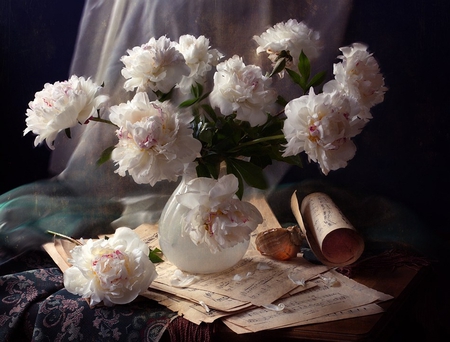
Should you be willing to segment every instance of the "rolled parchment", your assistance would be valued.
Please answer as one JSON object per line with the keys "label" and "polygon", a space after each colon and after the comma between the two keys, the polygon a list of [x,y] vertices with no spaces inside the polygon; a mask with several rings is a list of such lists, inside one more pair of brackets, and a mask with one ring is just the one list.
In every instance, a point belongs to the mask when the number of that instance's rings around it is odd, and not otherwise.
{"label": "rolled parchment", "polygon": [[364,248],[364,241],[360,235],[328,195],[318,192],[306,196],[299,207],[296,192],[291,196],[291,207],[298,223],[306,237],[312,251],[319,260],[324,264],[330,266],[343,266],[351,264],[357,260],[363,252]]}

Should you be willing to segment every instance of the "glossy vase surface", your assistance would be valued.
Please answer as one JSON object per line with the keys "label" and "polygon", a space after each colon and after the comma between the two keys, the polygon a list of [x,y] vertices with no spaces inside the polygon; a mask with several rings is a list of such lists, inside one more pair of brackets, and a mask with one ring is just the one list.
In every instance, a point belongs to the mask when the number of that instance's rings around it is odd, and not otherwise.
{"label": "glossy vase surface", "polygon": [[225,270],[233,266],[242,259],[248,248],[249,244],[248,240],[238,244],[233,247],[227,248],[215,253],[211,252],[208,246],[204,244],[196,245],[189,236],[189,234],[182,231],[182,218],[190,209],[178,203],[176,195],[186,191],[186,181],[183,179],[169,199],[164,208],[159,223],[159,243],[162,251],[166,259],[183,271],[192,274],[206,274],[220,272]]}

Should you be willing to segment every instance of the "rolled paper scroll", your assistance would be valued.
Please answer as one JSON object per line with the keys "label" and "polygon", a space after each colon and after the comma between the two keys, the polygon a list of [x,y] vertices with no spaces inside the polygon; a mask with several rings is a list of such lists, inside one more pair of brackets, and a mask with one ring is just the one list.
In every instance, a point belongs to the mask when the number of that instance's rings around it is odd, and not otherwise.
{"label": "rolled paper scroll", "polygon": [[307,195],[303,200],[299,208],[296,192],[291,196],[291,207],[295,217],[307,240],[313,253],[324,264],[330,266],[345,266],[353,263],[360,257],[364,250],[364,241],[360,235],[328,195],[318,192]]}

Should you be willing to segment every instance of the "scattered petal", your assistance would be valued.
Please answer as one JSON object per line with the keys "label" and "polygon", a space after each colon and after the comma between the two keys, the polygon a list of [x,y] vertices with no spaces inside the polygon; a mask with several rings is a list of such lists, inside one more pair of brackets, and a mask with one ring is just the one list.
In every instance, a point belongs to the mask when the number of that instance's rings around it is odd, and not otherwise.
{"label": "scattered petal", "polygon": [[197,276],[185,273],[178,269],[176,269],[170,281],[172,286],[177,287],[186,287],[194,283],[199,280],[199,277]]}
{"label": "scattered petal", "polygon": [[234,281],[240,281],[244,279],[244,278],[248,278],[252,276],[253,274],[253,272],[249,272],[251,271],[248,272],[243,276],[239,274],[235,274],[233,278]]}
{"label": "scattered petal", "polygon": [[319,274],[319,276],[322,280],[327,286],[331,287],[339,285],[339,281],[334,277],[328,277],[321,274]]}
{"label": "scattered petal", "polygon": [[209,313],[211,310],[210,309],[203,301],[199,301],[199,304],[205,309],[206,313]]}
{"label": "scattered petal", "polygon": [[283,311],[285,309],[285,305],[282,303],[277,304],[279,305],[271,304],[263,305],[263,307],[269,310],[274,311]]}
{"label": "scattered petal", "polygon": [[307,279],[301,278],[296,274],[290,273],[289,272],[288,277],[294,284],[302,286],[305,286],[306,282],[306,280]]}
{"label": "scattered petal", "polygon": [[237,274],[235,274],[233,278],[234,281],[241,281],[243,278],[241,275]]}
{"label": "scattered petal", "polygon": [[272,267],[266,263],[261,262],[257,264],[257,270],[268,270],[272,269]]}

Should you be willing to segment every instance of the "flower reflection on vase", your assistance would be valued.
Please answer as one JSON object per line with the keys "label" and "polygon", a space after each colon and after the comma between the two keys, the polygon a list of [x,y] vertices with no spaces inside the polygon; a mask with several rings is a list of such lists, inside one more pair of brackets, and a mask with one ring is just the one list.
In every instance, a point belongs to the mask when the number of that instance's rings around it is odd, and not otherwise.
{"label": "flower reflection on vase", "polygon": [[262,217],[258,210],[252,204],[239,200],[235,194],[238,188],[238,180],[234,175],[230,174],[222,177],[217,180],[209,178],[200,177],[186,181],[185,177],[167,203],[159,222],[159,242],[162,250],[167,259],[182,270],[191,273],[210,273],[223,271],[236,264],[246,253],[250,239],[250,235],[262,221]]}
{"label": "flower reflection on vase", "polygon": [[[182,177],[182,181],[167,203],[160,220],[160,243],[166,258],[184,271],[206,273],[226,269],[240,260],[247,250],[250,234],[263,220],[255,206],[242,201],[245,185],[263,190],[268,186],[263,170],[275,160],[302,167],[303,151],[309,160],[318,163],[324,174],[346,166],[357,150],[352,140],[372,118],[370,108],[383,101],[386,88],[376,60],[363,43],[341,48],[340,61],[334,65],[334,79],[325,83],[325,72],[312,73],[311,62],[319,56],[323,47],[319,32],[312,30],[304,23],[293,19],[275,25],[259,36],[255,36],[257,54],[266,53],[272,63],[272,70],[265,72],[257,65],[246,65],[242,57],[234,56],[222,61],[224,57],[219,50],[210,48],[208,37],[184,35],[176,42],[163,35],[131,49],[120,60],[123,64],[124,90],[135,93],[128,102],[107,104],[101,88],[93,84],[80,101],[80,91],[69,97],[62,97],[55,92],[38,92],[27,113],[27,128],[24,133],[32,132],[37,135],[36,144],[46,140],[49,147],[60,130],[69,133],[74,124],[98,121],[115,125],[118,143],[105,149],[101,162],[112,159],[120,176],[131,175],[136,183],[153,185],[162,180],[175,181]],[[273,77],[279,77],[279,82],[292,82],[299,92],[299,97],[287,100],[272,87]],[[37,122],[59,122],[52,133],[45,132]],[[58,110],[48,110],[47,103],[58,103]],[[187,181],[186,170],[193,170],[196,174]],[[63,115],[69,109],[76,112],[69,118]],[[203,264],[205,269],[193,269],[195,263]],[[82,112],[83,119],[73,120]],[[223,165],[226,174],[220,178]],[[227,261],[226,265],[219,265],[219,261]],[[85,113],[91,116],[85,120]]]}

